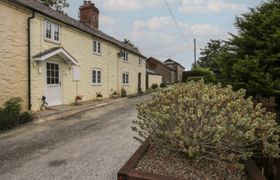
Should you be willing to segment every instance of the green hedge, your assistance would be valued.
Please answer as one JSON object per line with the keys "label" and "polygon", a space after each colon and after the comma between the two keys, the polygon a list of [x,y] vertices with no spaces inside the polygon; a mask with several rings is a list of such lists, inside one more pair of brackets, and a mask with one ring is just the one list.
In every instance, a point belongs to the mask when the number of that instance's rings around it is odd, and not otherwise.
{"label": "green hedge", "polygon": [[182,81],[185,82],[192,80],[197,81],[199,78],[199,80],[204,79],[205,82],[215,82],[217,81],[215,76],[214,73],[209,70],[205,68],[195,67],[197,68],[194,68],[190,71],[185,71],[183,74],[183,76]]}

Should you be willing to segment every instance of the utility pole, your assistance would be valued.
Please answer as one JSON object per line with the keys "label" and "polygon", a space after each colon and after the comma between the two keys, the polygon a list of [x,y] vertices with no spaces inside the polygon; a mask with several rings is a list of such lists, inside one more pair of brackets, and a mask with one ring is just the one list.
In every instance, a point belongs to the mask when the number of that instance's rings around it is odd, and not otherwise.
{"label": "utility pole", "polygon": [[196,65],[197,64],[196,59],[196,47],[197,49],[196,44],[196,38],[194,38],[194,65]]}

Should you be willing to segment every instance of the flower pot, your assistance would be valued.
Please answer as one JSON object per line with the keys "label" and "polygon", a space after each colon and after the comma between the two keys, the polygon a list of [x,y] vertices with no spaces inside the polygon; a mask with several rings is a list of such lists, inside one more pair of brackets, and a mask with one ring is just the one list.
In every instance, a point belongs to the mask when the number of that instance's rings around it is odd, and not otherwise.
{"label": "flower pot", "polygon": [[76,99],[75,101],[75,105],[80,106],[81,106],[83,102],[82,103],[82,99]]}

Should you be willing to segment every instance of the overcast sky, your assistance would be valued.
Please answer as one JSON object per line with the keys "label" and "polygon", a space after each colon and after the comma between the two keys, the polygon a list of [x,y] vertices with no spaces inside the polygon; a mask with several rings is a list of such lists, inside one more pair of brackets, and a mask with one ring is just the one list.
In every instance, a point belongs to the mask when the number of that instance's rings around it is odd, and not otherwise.
{"label": "overcast sky", "polygon": [[[235,34],[236,30],[233,24],[236,16],[248,11],[248,7],[254,7],[262,2],[262,0],[166,0],[167,5],[169,6],[177,22],[177,24],[170,14],[163,0],[92,0],[100,10],[100,30],[120,40],[127,38],[137,45],[142,53],[148,57],[152,56],[162,61],[170,58],[176,60],[189,70],[194,60],[193,45],[193,39],[197,37],[197,47],[198,51],[197,55],[199,58],[199,50],[205,46],[210,39],[227,39],[229,31]],[[68,0],[70,7],[66,10],[69,16],[78,19],[79,6],[83,3],[83,0]]]}

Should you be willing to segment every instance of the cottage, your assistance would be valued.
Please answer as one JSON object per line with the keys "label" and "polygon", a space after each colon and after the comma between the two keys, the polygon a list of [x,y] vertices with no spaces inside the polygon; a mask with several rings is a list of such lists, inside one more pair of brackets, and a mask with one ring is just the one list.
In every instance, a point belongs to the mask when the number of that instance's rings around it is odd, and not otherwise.
{"label": "cottage", "polygon": [[158,74],[162,76],[162,82],[168,84],[172,84],[176,82],[176,71],[159,60],[158,60],[155,58],[151,57],[147,59],[146,63],[146,67],[148,72],[151,71],[156,72],[154,73]]}
{"label": "cottage", "polygon": [[39,110],[42,103],[42,98],[46,96],[46,101],[49,106],[73,103],[76,95],[83,95],[83,100],[90,100],[96,98],[96,93],[101,93],[104,97],[108,97],[115,91],[120,92],[123,87],[129,95],[138,93],[139,89],[145,90],[145,76],[146,78],[145,57],[139,51],[104,33],[99,30],[99,11],[95,4],[90,1],[84,1],[84,3],[80,8],[80,21],[76,20],[45,6],[34,0],[0,0],[0,6],[0,90],[1,94],[0,99],[0,104],[12,97],[20,97],[24,100],[26,109],[35,110]]}
{"label": "cottage", "polygon": [[185,72],[185,67],[180,64],[177,62],[171,59],[166,59],[168,60],[164,61],[164,64],[171,68],[171,69],[175,70],[176,77],[175,80],[177,82],[181,82],[182,80],[184,70]]}

